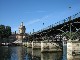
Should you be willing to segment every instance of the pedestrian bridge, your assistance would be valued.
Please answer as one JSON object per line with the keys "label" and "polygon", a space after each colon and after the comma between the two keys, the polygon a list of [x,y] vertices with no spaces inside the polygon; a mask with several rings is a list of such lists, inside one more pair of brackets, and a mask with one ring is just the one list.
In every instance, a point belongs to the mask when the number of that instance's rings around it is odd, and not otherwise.
{"label": "pedestrian bridge", "polygon": [[[30,36],[28,41],[41,41],[52,42],[57,43],[61,46],[63,46],[63,42],[68,42],[66,41],[73,38],[71,38],[73,35],[73,33],[77,33],[78,30],[80,30],[80,12],[79,12],[75,14],[71,16],[70,16],[67,18],[63,19],[63,20],[51,25],[36,32],[33,31],[33,32]],[[72,37],[75,39],[79,38],[76,36],[77,37]],[[65,37],[67,38],[62,38]]]}
{"label": "pedestrian bridge", "polygon": [[63,20],[51,25],[46,28],[44,28],[36,32],[34,32],[29,36],[31,36],[29,40],[33,41],[34,40],[41,41],[43,40],[52,41],[50,40],[58,42],[62,41],[63,35],[66,35],[66,33],[70,33],[71,34],[73,32],[77,32],[79,30],[80,26],[80,12],[73,15],[74,16],[69,16],[69,17]]}

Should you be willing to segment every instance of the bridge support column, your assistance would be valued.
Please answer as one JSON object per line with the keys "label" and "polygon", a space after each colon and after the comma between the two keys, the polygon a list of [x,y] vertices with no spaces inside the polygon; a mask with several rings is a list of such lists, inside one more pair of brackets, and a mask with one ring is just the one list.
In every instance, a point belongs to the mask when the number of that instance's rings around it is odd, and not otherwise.
{"label": "bridge support column", "polygon": [[62,51],[62,50],[58,44],[54,42],[41,42],[41,52],[51,52],[58,51]]}
{"label": "bridge support column", "polygon": [[27,42],[23,42],[22,45],[27,47]]}
{"label": "bridge support column", "polygon": [[[68,42],[67,40],[67,58],[69,59],[73,58],[73,55],[76,55],[74,56],[79,55],[80,56],[79,53],[80,55],[80,41],[73,41],[69,40]],[[80,57],[76,56],[78,57],[76,58],[80,58]]]}
{"label": "bridge support column", "polygon": [[28,48],[32,48],[32,42],[27,42],[27,46]]}
{"label": "bridge support column", "polygon": [[32,49],[40,49],[41,47],[41,42],[36,41],[32,41]]}

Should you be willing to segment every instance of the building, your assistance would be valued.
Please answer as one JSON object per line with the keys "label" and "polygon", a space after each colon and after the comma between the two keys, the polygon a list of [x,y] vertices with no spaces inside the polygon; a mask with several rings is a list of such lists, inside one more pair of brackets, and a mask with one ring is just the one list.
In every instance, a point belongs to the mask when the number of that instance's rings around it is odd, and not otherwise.
{"label": "building", "polygon": [[25,30],[26,30],[25,26],[23,24],[23,22],[22,22],[19,28],[19,34],[25,34]]}
{"label": "building", "polygon": [[23,41],[27,41],[28,40],[28,36],[29,36],[26,32],[25,34],[26,29],[24,25],[23,26],[23,21],[20,25],[19,29],[19,33],[17,33],[15,37],[16,37],[16,41],[13,42],[16,43],[22,43]]}

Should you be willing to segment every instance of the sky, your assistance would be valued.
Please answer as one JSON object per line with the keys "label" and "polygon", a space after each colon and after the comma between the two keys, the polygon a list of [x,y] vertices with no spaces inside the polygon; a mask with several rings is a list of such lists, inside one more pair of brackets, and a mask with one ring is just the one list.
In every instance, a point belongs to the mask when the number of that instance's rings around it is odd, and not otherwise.
{"label": "sky", "polygon": [[[11,26],[11,28],[12,32],[17,31],[18,34],[18,29],[21,23],[22,22],[23,22],[26,28],[26,33],[28,33],[33,32],[33,28],[34,29],[34,33],[35,32],[47,27],[52,24],[55,24],[56,22],[64,20],[64,19],[77,13],[80,12],[80,0],[0,0],[0,24]],[[69,8],[70,7],[72,8]]]}

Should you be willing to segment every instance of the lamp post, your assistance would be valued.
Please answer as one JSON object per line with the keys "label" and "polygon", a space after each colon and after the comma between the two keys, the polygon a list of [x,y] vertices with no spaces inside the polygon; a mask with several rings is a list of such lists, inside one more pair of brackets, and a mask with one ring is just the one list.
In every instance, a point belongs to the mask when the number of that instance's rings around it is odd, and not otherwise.
{"label": "lamp post", "polygon": [[[70,24],[70,40],[71,38],[71,23]],[[70,15],[69,20],[71,22],[71,17]],[[69,10],[71,10],[71,6],[69,6]]]}
{"label": "lamp post", "polygon": [[34,40],[34,28],[33,30],[33,42]]}
{"label": "lamp post", "polygon": [[[70,40],[71,38],[71,23],[70,24]],[[70,15],[69,20],[71,22],[71,17]]]}

